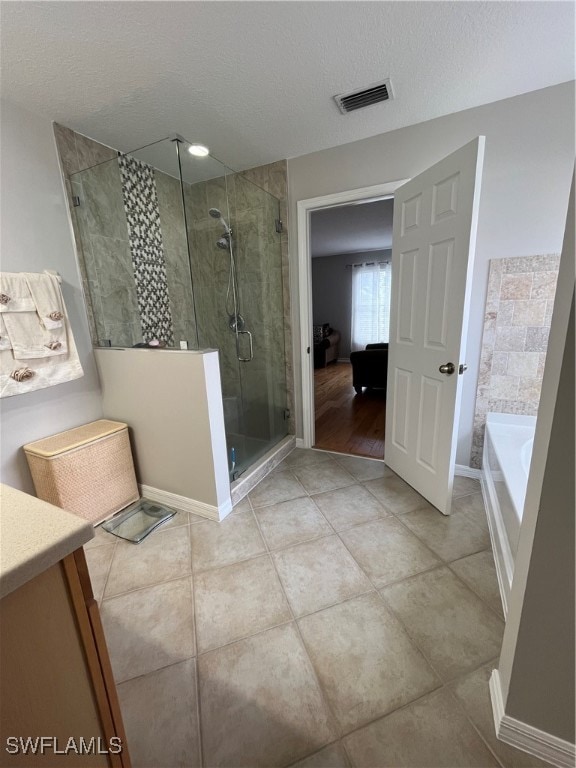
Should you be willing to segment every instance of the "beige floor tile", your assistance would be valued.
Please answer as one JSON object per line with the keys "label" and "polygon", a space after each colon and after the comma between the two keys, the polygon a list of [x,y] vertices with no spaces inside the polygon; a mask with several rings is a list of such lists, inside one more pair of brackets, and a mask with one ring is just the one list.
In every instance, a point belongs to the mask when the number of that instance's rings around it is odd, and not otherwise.
{"label": "beige floor tile", "polygon": [[497,659],[491,664],[483,667],[458,680],[451,686],[454,692],[463,705],[468,715],[477,728],[506,768],[546,768],[548,764],[499,740],[495,734],[493,714],[489,689],[489,681],[492,670],[497,666]]}
{"label": "beige floor tile", "polygon": [[445,561],[452,561],[477,552],[488,549],[490,545],[489,535],[479,526],[461,514],[443,515],[437,510],[431,508],[411,512],[404,515],[401,521],[411,530],[428,546]]}
{"label": "beige floor tile", "polygon": [[284,625],[202,655],[198,659],[204,758],[205,765],[214,768],[222,766],[238,768],[281,768],[319,749],[336,738],[336,733],[309,661],[294,625]]}
{"label": "beige floor tile", "polygon": [[215,648],[292,619],[292,615],[273,566],[268,555],[200,573],[195,576],[194,585],[197,637],[199,653]]}
{"label": "beige floor tile", "polygon": [[469,494],[480,493],[480,482],[478,479],[464,476],[454,475],[453,496],[454,498],[467,495]]}
{"label": "beige floor tile", "polygon": [[292,768],[350,768],[350,764],[344,748],[340,742],[336,742],[316,753],[292,766]]}
{"label": "beige floor tile", "polygon": [[194,572],[211,568],[220,567],[265,553],[266,549],[252,512],[245,512],[235,515],[230,515],[221,522],[207,521],[201,524],[190,526],[190,531],[192,546],[192,562]]}
{"label": "beige floor tile", "polygon": [[94,596],[99,603],[102,598],[114,552],[116,547],[114,543],[109,544],[105,543],[104,545],[92,548],[85,551],[85,555],[87,563]]}
{"label": "beige floor tile", "polygon": [[375,594],[368,594],[303,618],[298,622],[306,646],[320,679],[329,703],[345,733],[389,712],[427,693],[440,683],[420,653],[412,644],[401,626]]}
{"label": "beige floor tile", "polygon": [[441,768],[497,768],[498,764],[478,734],[463,714],[449,692],[442,690],[433,693],[414,703],[346,737],[344,743],[356,768]]}
{"label": "beige floor tile", "polygon": [[285,468],[291,468],[304,465],[305,466],[330,460],[333,456],[329,453],[314,449],[296,448],[281,462]]}
{"label": "beige floor tile", "polygon": [[357,481],[362,482],[387,476],[392,476],[392,472],[382,461],[361,457],[342,455],[338,455],[334,457],[336,461],[348,471]]}
{"label": "beige floor tile", "polygon": [[188,525],[171,529],[156,531],[138,545],[124,541],[119,541],[114,554],[104,597],[108,597],[190,574],[191,567],[189,531]]}
{"label": "beige floor tile", "polygon": [[291,472],[282,470],[274,472],[267,476],[253,489],[249,495],[250,502],[254,508],[273,504],[307,495],[303,487]]}
{"label": "beige floor tile", "polygon": [[379,501],[361,485],[352,485],[343,488],[314,495],[313,499],[328,520],[336,530],[344,530],[358,524],[390,515]]}
{"label": "beige floor tile", "polygon": [[450,563],[450,568],[477,594],[486,602],[503,618],[503,609],[493,556],[491,550],[487,550]]}
{"label": "beige floor tile", "polygon": [[337,536],[333,535],[288,548],[274,553],[273,558],[289,601],[296,616],[304,615],[373,589],[372,585]]}
{"label": "beige floor tile", "polygon": [[251,505],[247,496],[242,499],[236,504],[234,506],[230,514],[236,514],[244,512],[248,512],[252,509]]}
{"label": "beige floor tile", "polygon": [[378,587],[416,574],[440,564],[437,557],[395,518],[390,518],[355,527],[341,533],[341,538],[356,560],[374,584]]}
{"label": "beige floor tile", "polygon": [[200,766],[195,659],[183,661],[118,685],[118,692],[128,743],[133,768],[196,768]]}
{"label": "beige floor tile", "polygon": [[191,578],[187,577],[104,600],[100,609],[106,638],[116,681],[121,682],[188,658],[195,655],[193,604]]}
{"label": "beige floor tile", "polygon": [[311,465],[301,466],[294,467],[293,472],[303,486],[309,494],[319,493],[354,484],[356,479],[349,473],[332,458],[324,462]]}
{"label": "beige floor tile", "polygon": [[469,519],[481,527],[485,532],[489,533],[486,510],[481,492],[476,494],[466,495],[454,499],[452,507],[452,514],[461,512]]}
{"label": "beige floor tile", "polygon": [[445,566],[382,589],[381,593],[433,666],[445,681],[464,673],[491,659],[500,652],[504,623]]}
{"label": "beige floor tile", "polygon": [[368,481],[363,485],[390,511],[395,514],[401,514],[423,508],[434,509],[424,498],[400,478],[396,475],[392,475],[377,479]]}
{"label": "beige floor tile", "polygon": [[118,542],[118,538],[112,534],[111,534],[106,531],[100,525],[95,527],[94,528],[94,538],[84,544],[84,551],[107,544],[114,544]]}
{"label": "beige floor tile", "polygon": [[308,497],[304,497],[257,509],[255,513],[263,535],[270,549],[277,549],[332,533],[332,529],[320,512],[314,502]]}

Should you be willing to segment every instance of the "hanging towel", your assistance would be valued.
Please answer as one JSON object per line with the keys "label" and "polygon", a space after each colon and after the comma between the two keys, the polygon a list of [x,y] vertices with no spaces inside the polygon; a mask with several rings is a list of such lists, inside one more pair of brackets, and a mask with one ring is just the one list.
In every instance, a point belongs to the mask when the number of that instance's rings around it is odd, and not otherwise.
{"label": "hanging towel", "polygon": [[[34,304],[34,311],[29,311],[5,309],[0,316],[0,397],[7,397],[44,388],[76,379],[84,376],[67,316],[58,278],[50,275],[32,275],[28,273],[0,273],[0,287],[9,289],[19,302],[17,306],[22,307],[27,298]],[[61,313],[60,326],[52,329],[46,328],[30,294],[29,282],[37,287],[42,281],[33,278],[43,278],[50,287],[48,291],[39,291],[48,297],[54,288],[56,298],[50,298],[51,306],[61,307],[57,311]],[[45,303],[40,311],[45,311]]]}
{"label": "hanging towel", "polygon": [[19,359],[28,359],[49,357],[68,354],[65,326],[51,331],[44,328],[36,311],[33,312],[6,312],[2,315],[14,358]]}
{"label": "hanging towel", "polygon": [[36,311],[36,306],[26,282],[22,277],[20,273],[0,273],[0,313],[11,312],[23,312]]}
{"label": "hanging towel", "polygon": [[11,343],[7,333],[6,327],[4,322],[4,318],[3,314],[0,314],[0,351],[7,350],[11,350]]}
{"label": "hanging towel", "polygon": [[27,283],[34,304],[34,308],[38,313],[44,328],[49,329],[63,328],[65,313],[58,277],[52,274],[22,273]]}

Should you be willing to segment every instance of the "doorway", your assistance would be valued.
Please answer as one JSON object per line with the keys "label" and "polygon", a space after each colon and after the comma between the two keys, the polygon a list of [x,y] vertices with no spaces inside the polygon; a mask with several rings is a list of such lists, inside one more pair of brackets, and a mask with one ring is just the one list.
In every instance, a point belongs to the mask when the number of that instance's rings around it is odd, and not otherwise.
{"label": "doorway", "polygon": [[[349,361],[352,349],[351,326],[351,289],[353,265],[385,262],[385,248],[353,247],[353,231],[347,236],[333,223],[345,214],[345,209],[351,206],[360,209],[358,219],[362,219],[362,207],[388,200],[391,207],[394,191],[408,180],[404,179],[370,187],[299,201],[298,206],[300,306],[303,421],[303,446],[384,459],[383,433],[385,422],[385,390],[363,388],[359,397],[352,386],[352,367]],[[341,307],[337,307],[336,322],[328,318],[321,321],[323,306],[316,307],[316,325],[327,326],[340,333],[339,350],[329,350],[328,360],[314,362],[313,322],[315,305],[313,293],[314,271],[321,281],[322,267],[313,267],[313,248],[324,256],[314,256],[316,263],[330,256],[328,250],[338,250],[335,244],[340,233],[343,244],[341,252],[343,270],[347,270],[349,288],[339,289],[348,291],[348,315],[341,313]],[[334,229],[332,240],[327,235],[324,252],[314,241],[314,216],[326,217],[326,230]],[[354,435],[354,422],[360,425],[360,432]],[[375,413],[380,413],[381,424],[374,421]],[[364,439],[361,435],[363,430],[367,433]],[[326,308],[327,316],[332,311]],[[354,408],[360,415],[355,415]]]}
{"label": "doorway", "polygon": [[310,216],[310,245],[312,288],[315,448],[360,456],[383,459],[385,424],[387,357],[390,311],[393,196],[327,207],[312,212]]}

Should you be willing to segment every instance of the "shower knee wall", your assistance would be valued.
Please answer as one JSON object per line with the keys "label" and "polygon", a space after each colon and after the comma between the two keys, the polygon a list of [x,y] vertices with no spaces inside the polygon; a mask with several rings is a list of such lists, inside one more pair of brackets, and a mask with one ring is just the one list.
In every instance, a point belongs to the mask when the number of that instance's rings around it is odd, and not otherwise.
{"label": "shower knee wall", "polygon": [[222,520],[232,509],[218,357],[218,351],[192,351],[112,348],[94,350],[102,388],[104,414],[109,418],[126,421],[129,425],[137,475],[142,495],[152,500],[215,520]]}

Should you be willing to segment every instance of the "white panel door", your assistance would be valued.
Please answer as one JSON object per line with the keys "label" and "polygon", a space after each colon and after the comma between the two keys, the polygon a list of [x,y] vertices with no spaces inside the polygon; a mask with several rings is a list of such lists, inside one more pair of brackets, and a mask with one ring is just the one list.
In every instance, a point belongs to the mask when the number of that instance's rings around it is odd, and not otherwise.
{"label": "white panel door", "polygon": [[385,448],[385,463],[445,514],[450,513],[462,377],[458,367],[464,363],[469,301],[470,297],[485,137],[479,137],[402,186],[395,193],[393,230],[392,283]]}

